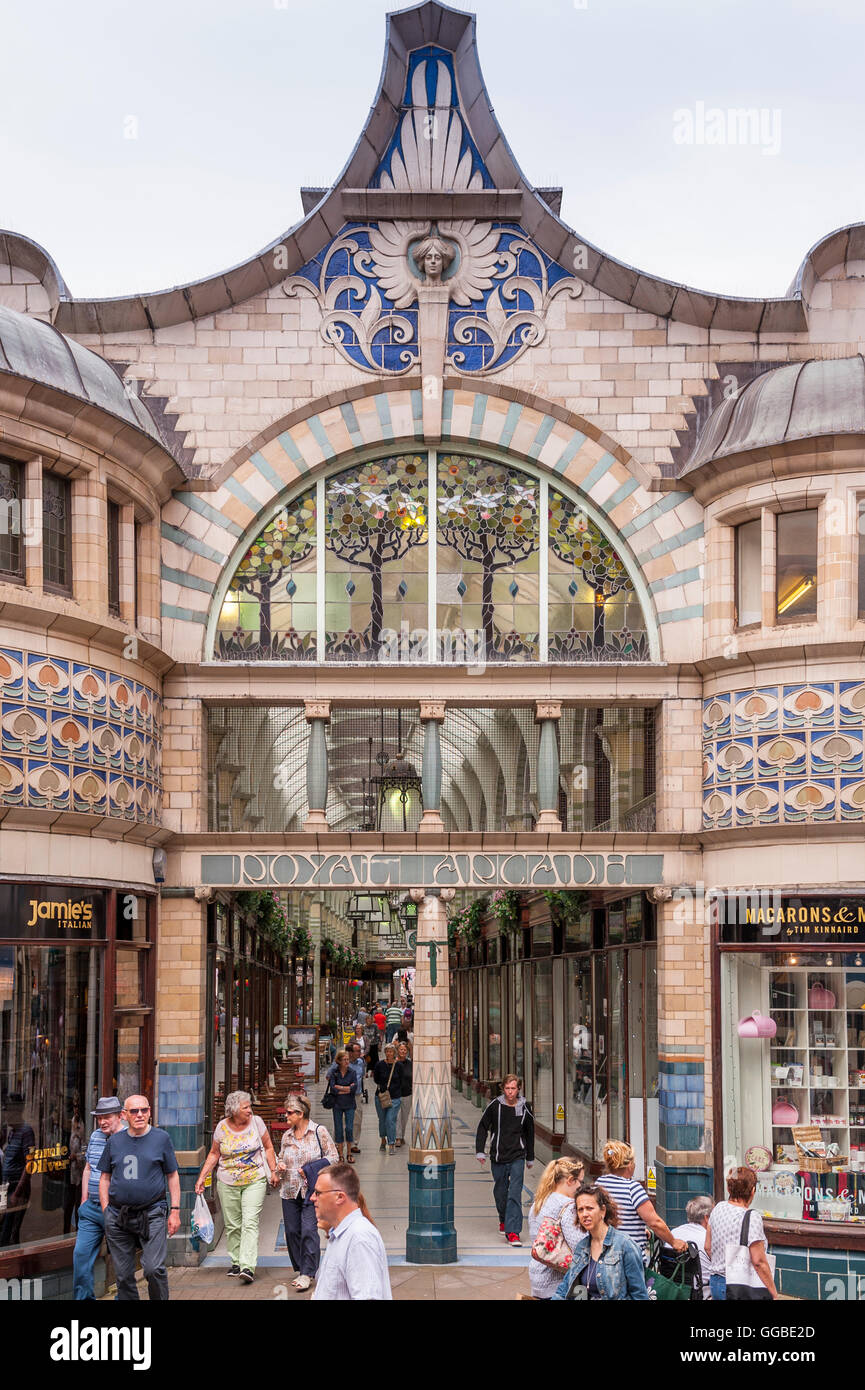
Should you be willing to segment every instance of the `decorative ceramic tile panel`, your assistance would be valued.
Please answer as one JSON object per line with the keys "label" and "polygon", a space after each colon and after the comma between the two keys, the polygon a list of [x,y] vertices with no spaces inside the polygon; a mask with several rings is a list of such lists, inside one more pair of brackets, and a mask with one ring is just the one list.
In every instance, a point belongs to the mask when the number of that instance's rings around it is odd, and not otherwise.
{"label": "decorative ceramic tile panel", "polygon": [[88,665],[0,647],[0,805],[69,811],[159,824],[161,811],[161,699],[149,686]]}
{"label": "decorative ceramic tile panel", "polygon": [[706,828],[732,828],[765,824],[855,821],[865,819],[865,682],[845,681],[754,688],[710,698],[703,703],[703,823]]}

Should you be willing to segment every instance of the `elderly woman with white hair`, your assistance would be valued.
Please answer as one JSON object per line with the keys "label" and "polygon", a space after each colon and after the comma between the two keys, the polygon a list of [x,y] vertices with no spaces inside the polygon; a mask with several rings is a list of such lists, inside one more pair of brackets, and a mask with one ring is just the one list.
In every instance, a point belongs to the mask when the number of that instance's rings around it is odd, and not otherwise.
{"label": "elderly woman with white hair", "polygon": [[292,1287],[299,1292],[307,1291],[317,1274],[320,1257],[320,1242],[315,1208],[311,1199],[318,1173],[322,1167],[338,1163],[337,1149],[328,1129],[310,1121],[310,1103],[305,1094],[291,1094],[286,1101],[286,1119],[289,1125],[283,1136],[278,1162],[280,1174],[284,1176],[281,1187],[285,1237],[290,1260],[298,1275],[292,1282]]}
{"label": "elderly woman with white hair", "polygon": [[251,1095],[245,1091],[234,1091],[227,1096],[225,1102],[226,1117],[215,1128],[212,1144],[195,1185],[196,1194],[203,1193],[207,1177],[218,1164],[217,1193],[224,1218],[230,1263],[229,1276],[239,1276],[243,1283],[253,1283],[258,1254],[259,1220],[268,1182],[275,1185],[278,1180],[276,1157],[267,1127],[259,1117],[253,1116]]}

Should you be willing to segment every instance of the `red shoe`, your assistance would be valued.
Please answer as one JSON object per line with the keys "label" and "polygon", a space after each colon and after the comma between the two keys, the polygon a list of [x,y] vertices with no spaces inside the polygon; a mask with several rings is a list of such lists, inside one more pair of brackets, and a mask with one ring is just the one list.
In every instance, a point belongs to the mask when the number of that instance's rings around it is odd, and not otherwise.
{"label": "red shoe", "polygon": [[512,1232],[506,1235],[507,1242],[512,1246],[521,1246],[522,1244],[520,1237],[517,1233]]}
{"label": "red shoe", "polygon": [[499,1230],[501,1234],[505,1234],[505,1226],[504,1222],[500,1222],[499,1225]]}

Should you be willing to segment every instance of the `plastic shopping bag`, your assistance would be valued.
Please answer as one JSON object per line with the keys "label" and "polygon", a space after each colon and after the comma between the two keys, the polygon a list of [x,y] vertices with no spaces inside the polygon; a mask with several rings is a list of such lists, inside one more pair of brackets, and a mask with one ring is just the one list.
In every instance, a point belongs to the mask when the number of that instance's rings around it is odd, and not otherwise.
{"label": "plastic shopping bag", "polygon": [[197,1195],[192,1216],[192,1237],[197,1237],[207,1244],[212,1243],[214,1238],[214,1222],[206,1201],[203,1195]]}

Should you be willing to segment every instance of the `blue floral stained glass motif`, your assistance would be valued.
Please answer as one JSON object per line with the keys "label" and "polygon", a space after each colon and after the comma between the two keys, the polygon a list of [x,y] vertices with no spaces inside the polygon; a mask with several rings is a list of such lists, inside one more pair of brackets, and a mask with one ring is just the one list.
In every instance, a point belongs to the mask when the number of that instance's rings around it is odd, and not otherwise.
{"label": "blue floral stained glass motif", "polygon": [[550,661],[646,661],[650,655],[648,637],[639,599],[625,567],[613,544],[577,505],[552,487],[549,492],[549,657]]}

